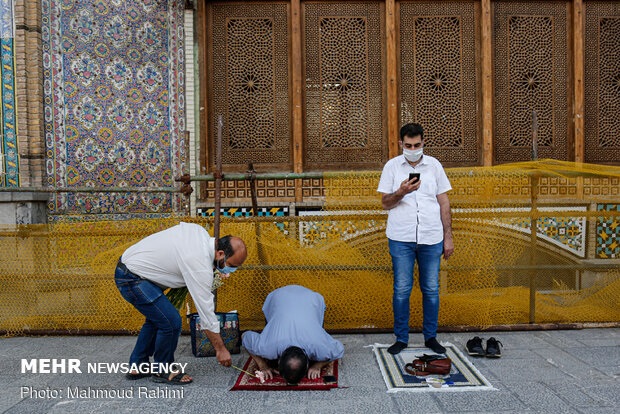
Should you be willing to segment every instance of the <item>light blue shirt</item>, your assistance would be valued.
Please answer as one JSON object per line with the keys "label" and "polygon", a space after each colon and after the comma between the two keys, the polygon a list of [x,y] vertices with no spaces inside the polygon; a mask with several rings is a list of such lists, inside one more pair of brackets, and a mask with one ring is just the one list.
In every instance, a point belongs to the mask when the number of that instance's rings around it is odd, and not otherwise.
{"label": "light blue shirt", "polygon": [[267,321],[267,324],[261,334],[251,331],[244,332],[242,343],[249,353],[266,359],[277,359],[289,346],[296,346],[302,348],[306,353],[309,359],[315,361],[331,361],[343,357],[344,349],[342,343],[329,335],[323,328],[323,320],[326,307],[323,296],[318,293],[304,287],[296,285],[288,285],[275,290],[267,296],[262,309]]}

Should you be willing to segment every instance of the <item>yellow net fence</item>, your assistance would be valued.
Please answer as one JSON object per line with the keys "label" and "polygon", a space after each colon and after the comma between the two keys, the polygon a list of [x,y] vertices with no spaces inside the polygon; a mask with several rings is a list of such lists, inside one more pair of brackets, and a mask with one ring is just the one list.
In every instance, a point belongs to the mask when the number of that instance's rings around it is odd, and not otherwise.
{"label": "yellow net fence", "polygon": [[[454,189],[449,194],[452,210],[455,253],[449,260],[441,260],[439,326],[485,327],[505,324],[548,323],[620,322],[620,167],[547,161],[489,167],[446,169]],[[389,329],[392,325],[392,272],[385,231],[387,214],[382,209],[377,188],[380,172],[325,173],[326,198],[322,210],[301,212],[291,217],[222,218],[221,233],[243,237],[250,253],[244,265],[217,290],[218,311],[238,310],[242,329],[260,329],[265,325],[261,307],[268,292],[287,284],[300,284],[323,294],[326,302],[325,328],[338,330]],[[0,229],[0,331],[5,334],[138,331],[143,322],[142,316],[120,296],[112,279],[116,262],[125,249],[147,235],[184,221],[202,224],[213,234],[213,218],[186,218],[156,220],[57,222],[44,225],[6,226]],[[422,326],[422,300],[416,275],[411,301],[411,327]]]}

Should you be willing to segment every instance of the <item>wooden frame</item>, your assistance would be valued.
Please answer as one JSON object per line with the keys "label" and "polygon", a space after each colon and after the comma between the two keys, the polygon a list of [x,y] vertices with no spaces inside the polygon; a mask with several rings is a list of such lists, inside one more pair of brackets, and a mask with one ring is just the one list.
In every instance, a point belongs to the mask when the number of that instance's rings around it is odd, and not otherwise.
{"label": "wooden frame", "polygon": [[[584,86],[585,0],[563,0],[567,5],[567,85],[568,126],[567,130],[568,160],[583,162],[585,158],[584,108],[585,96]],[[478,140],[480,147],[479,165],[490,166],[495,163],[494,102],[495,85],[494,80],[493,44],[494,6],[499,0],[473,0],[477,17],[476,52],[478,56],[477,100],[480,106],[477,116],[479,121]],[[306,134],[304,30],[304,2],[300,0],[274,1],[288,4],[289,16],[290,119],[291,171],[298,173],[305,170],[305,138]],[[383,93],[384,101],[383,126],[389,159],[400,153],[398,138],[400,111],[399,91],[400,87],[400,62],[399,17],[401,0],[382,0],[380,6],[384,35],[382,40]],[[210,5],[225,2],[202,0],[197,2],[195,31],[198,44],[198,61],[200,69],[200,134],[199,141],[201,146],[200,161],[202,173],[212,172],[210,161],[212,147],[208,137],[213,134],[208,115],[212,109],[209,105],[209,97],[214,92],[209,70],[214,66],[209,52],[212,42],[208,35],[212,17],[208,11]],[[302,202],[302,179],[297,179],[295,185],[295,202]],[[249,0],[230,3],[251,5],[263,2]],[[366,3],[358,0],[340,0],[333,3]],[[310,3],[316,3],[324,0],[311,0]]]}
{"label": "wooden frame", "polygon": [[573,128],[571,128],[574,132],[574,161],[579,162],[584,162],[585,158],[585,153],[584,108],[585,95],[584,82],[584,21],[585,17],[583,0],[573,0],[573,70],[574,88],[573,93],[574,97],[573,110],[568,112],[573,114]]}

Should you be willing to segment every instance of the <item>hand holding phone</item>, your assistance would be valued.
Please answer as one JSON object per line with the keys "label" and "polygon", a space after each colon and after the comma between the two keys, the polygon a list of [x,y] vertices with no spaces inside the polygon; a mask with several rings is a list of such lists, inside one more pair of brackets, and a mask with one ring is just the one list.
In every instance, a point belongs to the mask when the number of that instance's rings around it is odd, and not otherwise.
{"label": "hand holding phone", "polygon": [[412,184],[420,180],[420,173],[409,173],[409,181],[412,181]]}

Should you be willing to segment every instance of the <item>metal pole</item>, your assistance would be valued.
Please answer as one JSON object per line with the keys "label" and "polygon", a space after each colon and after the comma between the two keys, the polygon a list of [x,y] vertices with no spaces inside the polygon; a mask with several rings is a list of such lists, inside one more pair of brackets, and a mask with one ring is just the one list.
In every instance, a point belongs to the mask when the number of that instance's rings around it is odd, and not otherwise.
{"label": "metal pole", "polygon": [[[253,211],[253,217],[258,217],[258,204],[257,199],[255,179],[256,171],[254,170],[253,163],[249,163],[248,166],[248,172],[247,172],[250,183],[252,205]],[[255,227],[256,247],[259,260],[259,265],[268,266],[267,262],[265,258],[264,251],[262,244],[261,222],[255,221],[254,223]],[[269,271],[265,269],[265,275],[268,281],[269,279]]]}
{"label": "metal pole", "polygon": [[223,125],[222,116],[218,115],[218,127],[216,147],[216,167],[214,175],[215,179],[215,199],[214,222],[214,236],[216,240],[216,248],[217,246],[217,240],[219,239],[220,227],[220,217],[221,195],[222,169],[222,129]]}
{"label": "metal pole", "polygon": [[[536,309],[536,283],[537,271],[535,267],[536,261],[537,227],[538,214],[537,213],[537,206],[539,177],[536,171],[531,177],[531,198],[530,221],[530,255],[529,286],[530,290],[529,301],[529,323],[534,324],[536,319],[535,315]],[[532,160],[537,161],[537,131],[538,127],[537,116],[537,112],[533,110],[532,128],[533,132],[532,147]]]}
{"label": "metal pole", "polygon": [[533,127],[532,151],[532,161],[536,161],[538,160],[537,147],[537,131],[538,127],[537,112],[535,109],[532,114],[533,115],[532,119]]}
{"label": "metal pole", "polygon": [[[481,326],[442,326],[438,327],[438,332],[448,332],[515,331],[554,330],[605,328],[620,328],[620,322],[579,323],[558,323],[536,324],[532,325],[526,324],[514,324]],[[0,336],[21,336],[25,335],[38,336],[70,335],[73,336],[100,336],[111,335],[116,336],[131,335],[135,335],[135,332],[127,329],[106,330],[86,329],[74,328],[76,329],[40,329],[8,330],[0,330]],[[393,328],[353,328],[349,329],[326,329],[329,334],[354,334],[377,333],[389,333],[393,332]],[[191,331],[183,330],[181,334],[189,335]],[[410,332],[420,332],[420,329],[411,329]]]}
{"label": "metal pole", "polygon": [[177,193],[180,191],[178,187],[54,187],[0,187],[0,193],[4,192],[19,193],[23,192],[34,193]]}
{"label": "metal pole", "polygon": [[[307,172],[303,173],[256,173],[254,178],[263,180],[274,179],[288,179],[311,178],[323,178],[330,173],[318,172]],[[247,173],[227,173],[224,178],[226,181],[243,181],[248,179]],[[208,174],[206,175],[196,175],[191,178],[192,181],[214,181],[215,179],[214,175]]]}
{"label": "metal pole", "polygon": [[[216,149],[216,168],[214,176],[215,176],[215,195],[214,218],[214,227],[215,249],[216,253],[218,250],[218,241],[220,234],[220,218],[221,196],[222,166],[222,128],[223,126],[222,115],[218,115],[218,127]],[[217,290],[214,293],[214,309],[217,309]]]}

